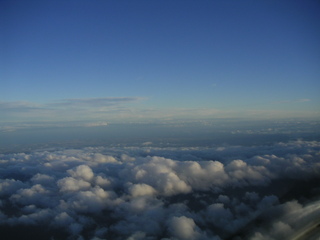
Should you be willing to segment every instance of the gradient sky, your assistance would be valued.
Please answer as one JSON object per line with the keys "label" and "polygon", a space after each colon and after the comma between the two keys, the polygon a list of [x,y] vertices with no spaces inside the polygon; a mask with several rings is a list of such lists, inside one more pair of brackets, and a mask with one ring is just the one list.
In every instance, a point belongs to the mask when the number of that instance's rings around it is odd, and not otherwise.
{"label": "gradient sky", "polygon": [[138,1],[45,1],[5,1],[0,1],[0,82],[0,122],[62,121],[86,120],[97,121],[143,120],[165,118],[183,118],[258,117],[262,118],[293,117],[320,117],[320,5],[319,1],[192,1],[186,0]]}

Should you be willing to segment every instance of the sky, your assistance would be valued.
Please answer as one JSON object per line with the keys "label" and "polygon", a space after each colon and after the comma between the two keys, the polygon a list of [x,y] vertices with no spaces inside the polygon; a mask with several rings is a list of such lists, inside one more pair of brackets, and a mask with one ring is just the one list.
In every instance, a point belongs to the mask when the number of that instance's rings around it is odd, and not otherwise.
{"label": "sky", "polygon": [[200,1],[182,0],[91,0],[27,0],[0,0],[0,230],[2,238],[45,240],[61,239],[74,240],[220,240],[225,239],[236,240],[319,239],[320,193],[319,183],[320,175],[320,26],[320,1],[272,0],[204,0]]}
{"label": "sky", "polygon": [[3,127],[6,123],[64,122],[85,121],[95,123],[134,121],[151,121],[160,119],[255,118],[319,118],[320,62],[320,5],[318,1],[206,1],[177,0],[173,1],[111,1],[26,1],[0,1],[0,62],[2,67],[0,71],[0,122]]}

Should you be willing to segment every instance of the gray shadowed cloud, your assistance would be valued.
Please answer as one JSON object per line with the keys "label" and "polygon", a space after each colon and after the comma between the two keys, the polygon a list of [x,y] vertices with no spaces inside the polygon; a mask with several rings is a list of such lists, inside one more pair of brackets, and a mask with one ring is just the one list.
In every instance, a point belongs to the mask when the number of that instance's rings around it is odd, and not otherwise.
{"label": "gray shadowed cloud", "polygon": [[319,223],[320,208],[317,200],[320,196],[318,181],[320,174],[319,156],[320,152],[320,143],[316,141],[299,141],[264,146],[211,148],[199,149],[185,147],[181,148],[159,148],[146,145],[142,147],[90,147],[79,149],[71,149],[0,154],[0,230],[7,230],[8,234],[15,235],[20,226],[37,228],[47,232],[48,239],[58,237],[57,233],[64,234],[64,239],[146,239],[155,240],[200,239],[233,239],[293,239],[295,233],[300,235],[308,231],[309,223],[315,221],[311,228]]}

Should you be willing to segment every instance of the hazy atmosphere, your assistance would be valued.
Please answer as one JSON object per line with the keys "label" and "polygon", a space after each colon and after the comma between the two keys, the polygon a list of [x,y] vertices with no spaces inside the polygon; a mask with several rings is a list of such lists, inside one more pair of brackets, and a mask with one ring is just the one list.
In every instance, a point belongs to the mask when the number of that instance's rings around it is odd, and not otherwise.
{"label": "hazy atmosphere", "polygon": [[69,240],[289,240],[320,239],[320,230],[320,2],[315,0],[300,1],[170,0],[149,1],[145,0],[43,1],[3,0],[0,4],[0,163],[0,239]]}

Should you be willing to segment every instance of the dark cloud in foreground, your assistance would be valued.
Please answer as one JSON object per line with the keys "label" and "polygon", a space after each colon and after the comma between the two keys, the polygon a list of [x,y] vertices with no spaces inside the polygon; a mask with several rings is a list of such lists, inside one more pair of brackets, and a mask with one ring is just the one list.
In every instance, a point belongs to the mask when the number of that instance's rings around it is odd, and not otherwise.
{"label": "dark cloud in foreground", "polygon": [[320,221],[320,205],[318,201],[320,194],[319,178],[320,174],[320,141],[296,141],[265,146],[247,147],[195,148],[155,148],[146,144],[142,147],[123,147],[119,148],[95,147],[49,151],[36,151],[29,153],[0,154],[0,230],[2,239],[18,239],[28,237],[34,239],[126,239],[130,240],[147,239],[175,240],[180,239],[252,239],[296,239],[315,230]]}

